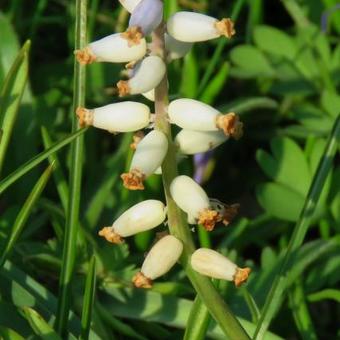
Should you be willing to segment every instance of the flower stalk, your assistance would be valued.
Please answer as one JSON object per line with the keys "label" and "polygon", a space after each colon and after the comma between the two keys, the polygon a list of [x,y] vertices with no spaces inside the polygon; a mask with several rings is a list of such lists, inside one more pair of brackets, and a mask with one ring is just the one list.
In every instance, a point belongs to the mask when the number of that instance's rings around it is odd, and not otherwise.
{"label": "flower stalk", "polygon": [[[168,138],[168,152],[162,165],[162,176],[168,211],[168,223],[171,234],[178,238],[183,244],[183,252],[180,261],[195,289],[213,317],[219,325],[223,331],[229,338],[238,340],[249,339],[249,337],[229,308],[223,300],[211,281],[206,277],[204,277],[193,270],[190,264],[190,258],[195,249],[193,239],[184,214],[176,205],[170,193],[170,185],[173,180],[178,174],[176,162],[176,147],[172,140],[170,125],[167,115],[168,97],[168,89],[167,74],[155,89],[155,128],[165,133]],[[165,60],[166,55],[164,37],[165,29],[163,23],[153,32],[153,52],[161,57]]]}

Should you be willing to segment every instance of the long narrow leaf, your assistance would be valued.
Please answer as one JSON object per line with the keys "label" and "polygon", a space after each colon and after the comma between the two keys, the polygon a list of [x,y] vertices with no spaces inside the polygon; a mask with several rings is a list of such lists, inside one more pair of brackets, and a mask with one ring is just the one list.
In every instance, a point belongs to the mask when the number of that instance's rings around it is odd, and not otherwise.
{"label": "long narrow leaf", "polygon": [[35,156],[21,166],[1,181],[0,182],[0,194],[4,192],[8,187],[24,175],[52,154],[59,150],[77,138],[85,132],[88,128],[84,128],[72,133],[61,141],[56,143],[51,147]]}
{"label": "long narrow leaf", "polygon": [[262,339],[283,299],[287,282],[286,275],[292,265],[291,260],[294,255],[294,253],[302,244],[307,231],[312,219],[324,185],[328,175],[332,167],[334,156],[335,156],[340,139],[340,114],[335,122],[335,123],[322,158],[316,172],[299,219],[295,227],[290,241],[287,250],[283,263],[273,283],[262,310],[261,315],[254,337],[254,339]]}
{"label": "long narrow leaf", "polygon": [[14,223],[14,225],[7,239],[5,248],[2,252],[0,263],[0,267],[2,266],[7,258],[11,252],[24,227],[27,220],[34,206],[39,198],[49,179],[53,169],[53,165],[50,165],[44,172],[39,179],[35,185],[20,211]]}
{"label": "long narrow leaf", "polygon": [[[56,328],[59,334],[63,336],[67,333],[67,323],[70,306],[69,305],[69,300],[70,287],[74,270],[77,247],[77,238],[79,223],[79,215],[81,188],[83,148],[83,136],[72,142],[71,151],[71,164],[69,182],[69,188],[70,192],[67,211],[64,238],[63,258],[59,284],[59,291],[58,308],[56,324]],[[76,0],[75,45],[75,49],[83,49],[86,45],[87,3],[87,0]],[[74,86],[73,113],[80,106],[84,106],[86,89],[85,86],[86,75],[85,66],[80,64],[75,59],[74,64]],[[72,114],[72,128],[73,132],[77,131],[79,127],[76,116]]]}
{"label": "long narrow leaf", "polygon": [[94,254],[89,264],[89,268],[86,279],[85,290],[83,301],[82,316],[81,321],[82,327],[82,331],[80,339],[85,340],[89,339],[89,334],[91,325],[93,306],[94,306],[94,302],[96,283],[96,259]]}
{"label": "long narrow leaf", "polygon": [[28,76],[28,61],[30,45],[30,41],[27,41],[21,49],[10,70],[6,78],[1,92],[0,113],[0,125],[2,132],[2,136],[0,146],[0,174],[3,167],[5,157],[8,146],[16,119],[22,96],[24,91]]}

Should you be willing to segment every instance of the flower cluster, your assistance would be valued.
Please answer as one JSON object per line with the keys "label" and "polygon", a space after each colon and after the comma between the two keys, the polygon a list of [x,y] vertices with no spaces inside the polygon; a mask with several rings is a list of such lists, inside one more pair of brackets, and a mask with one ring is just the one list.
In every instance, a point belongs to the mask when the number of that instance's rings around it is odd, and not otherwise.
{"label": "flower cluster", "polygon": [[[195,42],[205,41],[223,36],[230,38],[235,34],[234,25],[231,19],[225,18],[220,21],[207,15],[185,11],[176,13],[167,21],[164,37],[166,54],[160,53],[148,42],[150,34],[163,23],[163,2],[159,0],[120,0],[120,2],[131,14],[128,27],[125,32],[113,34],[91,43],[83,49],[74,51],[78,62],[84,65],[96,62],[125,63],[129,80],[120,80],[116,86],[120,97],[140,94],[154,102],[155,89],[166,76],[166,63],[185,56]],[[153,127],[154,117],[147,105],[133,101],[123,101],[92,109],[79,107],[76,112],[80,126],[93,126],[113,133],[136,132],[132,146],[135,151],[128,172],[121,175],[125,187],[130,190],[144,190],[144,180],[154,173],[158,173],[167,154],[169,141],[167,135],[161,131],[154,129],[144,136],[139,130]],[[167,108],[168,121],[183,129],[175,137],[175,144],[179,154],[189,155],[205,152],[218,146],[231,137],[237,140],[242,136],[243,126],[235,112],[223,114],[207,104],[192,99],[180,98],[171,102]],[[187,214],[188,224],[202,224],[208,231],[212,231],[218,222],[228,225],[238,212],[238,204],[226,205],[209,198],[201,186],[188,176],[178,176],[171,182],[170,191],[173,201]],[[131,207],[109,226],[100,230],[99,235],[114,244],[123,242],[124,238],[156,227],[165,222],[166,216],[166,206],[159,200],[146,200]],[[183,250],[183,243],[173,235],[168,235],[157,241],[146,257],[141,269],[132,279],[136,287],[150,288],[153,280],[168,272],[180,258]],[[211,249],[197,249],[191,257],[191,268],[204,275],[234,281],[237,287],[247,279],[250,269],[242,269],[220,254]]]}

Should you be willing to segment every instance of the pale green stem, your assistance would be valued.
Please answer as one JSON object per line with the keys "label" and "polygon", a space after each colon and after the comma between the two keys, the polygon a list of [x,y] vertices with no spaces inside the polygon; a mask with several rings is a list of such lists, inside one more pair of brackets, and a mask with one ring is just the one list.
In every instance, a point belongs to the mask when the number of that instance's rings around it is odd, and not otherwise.
{"label": "pale green stem", "polygon": [[[170,126],[167,116],[168,94],[168,86],[167,77],[166,75],[155,91],[155,107],[156,115],[155,128],[167,134],[169,143],[169,149],[162,166],[162,176],[168,211],[168,224],[171,233],[183,242],[184,248],[183,254],[180,261],[184,268],[187,275],[199,296],[208,309],[211,314],[228,338],[238,340],[249,339],[247,334],[215,288],[210,279],[200,275],[191,268],[189,261],[191,255],[195,249],[193,239],[184,214],[177,206],[171,196],[170,191],[170,185],[172,181],[178,174],[176,162],[176,150],[172,139]],[[153,39],[153,48],[156,53],[164,58],[165,53],[164,42],[164,25],[162,25],[154,32]]]}

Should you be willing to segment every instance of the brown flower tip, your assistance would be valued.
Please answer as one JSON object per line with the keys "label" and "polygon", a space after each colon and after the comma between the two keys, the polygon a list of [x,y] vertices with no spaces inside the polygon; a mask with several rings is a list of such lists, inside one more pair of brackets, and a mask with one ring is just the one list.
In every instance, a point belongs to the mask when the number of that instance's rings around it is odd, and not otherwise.
{"label": "brown flower tip", "polygon": [[223,224],[227,226],[228,225],[229,225],[239,212],[240,204],[234,204],[230,205],[225,205],[224,207],[222,219]]}
{"label": "brown flower tip", "polygon": [[230,112],[230,113],[223,115],[218,115],[217,120],[217,127],[223,130],[225,134],[230,136],[237,140],[241,138],[243,135],[243,124],[240,120],[238,114],[237,116],[234,112]]}
{"label": "brown flower tip", "polygon": [[139,273],[135,274],[132,280],[133,284],[138,288],[143,288],[147,289],[152,288],[152,280],[146,277],[142,272],[137,272]]}
{"label": "brown flower tip", "polygon": [[138,61],[132,61],[130,62],[125,65],[125,69],[130,70],[134,68],[137,62]]}
{"label": "brown flower tip", "polygon": [[78,107],[76,110],[76,115],[77,115],[80,127],[89,126],[93,125],[93,119],[94,111],[92,110],[87,109],[83,107]]}
{"label": "brown flower tip", "polygon": [[140,44],[141,40],[144,36],[142,31],[140,27],[138,26],[131,26],[133,27],[129,27],[125,32],[121,33],[121,37],[127,40],[128,42],[128,46],[130,47]]}
{"label": "brown flower tip", "polygon": [[138,131],[136,132],[135,132],[132,138],[133,138],[133,142],[130,144],[130,148],[133,150],[136,150],[137,146],[144,137],[145,136],[143,131]]}
{"label": "brown flower tip", "polygon": [[245,268],[237,268],[236,271],[234,278],[234,282],[236,287],[238,287],[242,285],[242,284],[246,282],[251,272],[251,268],[247,267]]}
{"label": "brown flower tip", "polygon": [[126,95],[130,94],[130,89],[128,81],[124,81],[122,80],[118,82],[117,85],[119,96],[120,97],[126,96]]}
{"label": "brown flower tip", "polygon": [[77,60],[81,65],[85,65],[93,63],[96,59],[96,57],[93,53],[89,46],[86,47],[80,50],[75,50],[74,53]]}
{"label": "brown flower tip", "polygon": [[204,209],[199,215],[198,224],[202,224],[207,231],[212,231],[214,228],[216,223],[220,222],[221,220],[221,216],[217,211],[209,209]]}
{"label": "brown flower tip", "polygon": [[143,182],[145,178],[145,176],[140,170],[136,169],[132,169],[130,172],[122,174],[121,177],[122,178],[124,187],[125,187],[130,190],[144,190],[144,187]]}
{"label": "brown flower tip", "polygon": [[113,227],[103,227],[98,233],[98,235],[103,237],[109,242],[115,244],[120,244],[124,242],[123,238],[119,235],[120,234],[115,233]]}
{"label": "brown flower tip", "polygon": [[215,23],[215,27],[220,34],[225,36],[230,39],[236,32],[234,28],[234,22],[229,18],[225,18],[220,21],[218,21]]}

